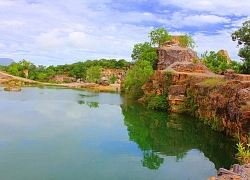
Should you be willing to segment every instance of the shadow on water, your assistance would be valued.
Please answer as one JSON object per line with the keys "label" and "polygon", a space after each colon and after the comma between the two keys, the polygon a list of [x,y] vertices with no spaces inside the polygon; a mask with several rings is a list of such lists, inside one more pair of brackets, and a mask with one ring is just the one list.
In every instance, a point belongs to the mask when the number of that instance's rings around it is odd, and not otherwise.
{"label": "shadow on water", "polygon": [[143,153],[142,165],[150,169],[157,169],[165,162],[161,155],[170,156],[174,156],[177,162],[185,157],[188,151],[193,150],[197,150],[204,153],[207,158],[215,164],[215,168],[217,169],[221,167],[229,168],[232,164],[236,163],[234,156],[236,152],[235,143],[228,137],[222,133],[214,131],[205,125],[200,121],[193,118],[181,115],[163,112],[151,111],[145,108],[142,104],[130,101],[126,101],[121,106],[124,117],[124,123],[127,127],[130,140],[136,142],[138,146]]}

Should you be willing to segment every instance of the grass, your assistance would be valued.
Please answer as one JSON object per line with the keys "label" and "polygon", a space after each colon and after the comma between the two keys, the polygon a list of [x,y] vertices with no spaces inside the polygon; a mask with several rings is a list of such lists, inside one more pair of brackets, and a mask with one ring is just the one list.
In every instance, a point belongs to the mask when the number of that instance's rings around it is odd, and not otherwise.
{"label": "grass", "polygon": [[249,143],[245,145],[243,143],[239,142],[237,143],[237,147],[238,153],[236,155],[238,161],[243,164],[246,163],[248,163],[250,159],[250,143]]}
{"label": "grass", "polygon": [[226,84],[228,81],[223,78],[217,78],[219,77],[215,78],[210,78],[203,81],[198,84],[203,85],[204,85],[212,87],[214,87],[219,84]]}

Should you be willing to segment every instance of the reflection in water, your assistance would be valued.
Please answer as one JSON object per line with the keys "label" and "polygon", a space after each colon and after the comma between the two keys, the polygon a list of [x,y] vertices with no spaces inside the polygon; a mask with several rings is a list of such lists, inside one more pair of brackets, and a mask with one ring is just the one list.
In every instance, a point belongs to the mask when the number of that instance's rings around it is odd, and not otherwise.
{"label": "reflection in water", "polygon": [[[82,100],[77,100],[78,104],[82,105],[85,104],[91,108],[98,108],[99,106],[99,102],[87,101],[85,101],[81,99]],[[84,99],[85,98],[89,98],[97,96],[97,93],[93,93],[89,94],[78,94],[79,97]]]}
{"label": "reflection in water", "polygon": [[201,152],[214,163],[216,168],[224,167],[228,168],[235,162],[233,157],[236,152],[236,148],[233,148],[234,144],[231,140],[221,133],[213,131],[202,123],[192,118],[175,114],[167,114],[163,112],[150,111],[148,110],[140,104],[128,101],[121,106],[124,117],[124,122],[127,127],[130,140],[136,142],[138,146],[143,152],[143,156],[142,165],[151,169],[158,169],[163,162],[163,160],[159,155],[175,156],[177,161],[181,161],[190,150],[196,149]]}
{"label": "reflection in water", "polygon": [[98,108],[99,107],[99,103],[97,102],[92,102],[86,101],[86,102],[82,100],[78,100],[78,102],[77,100],[78,104],[82,105],[85,104],[89,106],[91,108]]}
{"label": "reflection in water", "polygon": [[147,151],[143,151],[143,157],[142,164],[143,166],[148,168],[151,169],[157,169],[159,168],[162,163],[163,165],[164,159],[165,158],[162,158],[156,153],[151,150]]}
{"label": "reflection in water", "polygon": [[58,179],[62,180],[103,179],[113,180],[122,179],[164,180],[169,179],[186,179],[199,180],[216,175],[216,168],[223,167],[227,168],[234,163],[233,156],[236,150],[228,139],[221,134],[213,131],[191,118],[174,114],[149,111],[140,104],[131,102],[114,93],[96,93],[57,87],[25,88],[19,93],[13,93],[2,91],[0,86],[0,101],[2,105],[0,109],[0,158],[3,166],[0,166],[0,179],[9,180],[17,179],[22,180]]}

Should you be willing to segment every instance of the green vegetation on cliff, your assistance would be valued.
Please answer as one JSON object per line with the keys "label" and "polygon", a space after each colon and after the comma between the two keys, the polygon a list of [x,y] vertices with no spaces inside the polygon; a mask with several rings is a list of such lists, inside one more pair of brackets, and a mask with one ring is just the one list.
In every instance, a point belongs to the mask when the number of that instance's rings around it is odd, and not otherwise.
{"label": "green vegetation on cliff", "polygon": [[[159,57],[158,56],[158,48],[168,41],[172,41],[172,37],[165,28],[159,28],[158,29],[152,30],[149,34],[150,42],[139,43],[134,45],[131,57],[135,61],[134,65],[127,73],[125,81],[125,91],[128,95],[130,97],[134,99],[139,99],[144,95],[143,98],[146,102],[148,104],[148,108],[152,109],[156,109],[163,110],[168,108],[168,104],[167,101],[168,97],[167,88],[165,93],[159,94],[155,92],[149,95],[145,95],[143,93],[142,87],[145,82],[149,79],[153,72],[153,70],[156,70]],[[189,35],[187,34],[181,38],[180,41],[181,44],[186,47],[194,47],[194,39]]]}

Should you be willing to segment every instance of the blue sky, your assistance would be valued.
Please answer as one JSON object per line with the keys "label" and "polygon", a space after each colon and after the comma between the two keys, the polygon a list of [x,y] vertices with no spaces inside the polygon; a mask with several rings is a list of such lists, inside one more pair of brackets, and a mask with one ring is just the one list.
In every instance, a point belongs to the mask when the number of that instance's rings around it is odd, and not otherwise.
{"label": "blue sky", "polygon": [[243,0],[191,0],[111,0],[4,0],[0,0],[0,57],[5,58],[12,58],[17,62],[23,59],[33,62],[36,65],[48,65],[69,64],[80,61],[99,59],[103,58],[110,59],[122,59],[131,60],[131,54],[134,44],[149,41],[148,35],[150,31],[163,26],[171,35],[176,35],[188,33],[193,36],[197,46],[195,49],[199,55],[207,50],[210,51],[217,51],[221,49],[227,50],[232,59],[239,61],[237,44],[231,40],[231,34],[236,30],[241,27],[243,22],[250,19],[250,2]]}

